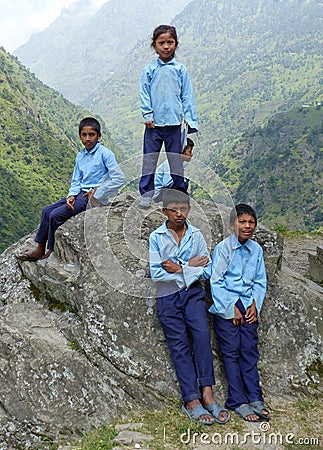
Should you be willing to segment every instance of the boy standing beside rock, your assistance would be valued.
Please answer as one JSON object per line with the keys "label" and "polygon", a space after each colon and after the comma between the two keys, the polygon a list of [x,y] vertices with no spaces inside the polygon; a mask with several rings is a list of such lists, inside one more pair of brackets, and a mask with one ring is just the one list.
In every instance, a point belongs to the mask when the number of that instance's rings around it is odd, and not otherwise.
{"label": "boy standing beside rock", "polygon": [[[203,424],[210,425],[216,422],[223,424],[229,420],[230,413],[213,400],[212,386],[215,382],[210,337],[206,313],[205,292],[198,281],[203,278],[210,278],[210,259],[206,243],[199,229],[190,225],[186,219],[190,209],[190,199],[184,192],[168,188],[163,195],[163,206],[162,210],[167,219],[161,226],[151,233],[149,242],[150,248],[150,270],[152,279],[156,282],[157,292],[157,314],[163,328],[164,334],[167,341],[181,388],[183,403],[182,410],[190,419]],[[192,349],[190,343],[190,335],[192,339]]]}
{"label": "boy standing beside rock", "polygon": [[226,403],[226,407],[233,410],[245,420],[254,422],[263,419],[270,419],[269,412],[264,406],[257,365],[259,359],[257,330],[258,326],[258,319],[266,292],[266,275],[262,249],[260,245],[251,239],[257,224],[256,212],[249,205],[239,204],[230,213],[230,227],[233,232],[231,236],[225,239],[215,247],[212,258],[212,273],[210,281],[213,304],[209,311],[214,314],[214,328],[223,358],[228,386],[228,397]]}

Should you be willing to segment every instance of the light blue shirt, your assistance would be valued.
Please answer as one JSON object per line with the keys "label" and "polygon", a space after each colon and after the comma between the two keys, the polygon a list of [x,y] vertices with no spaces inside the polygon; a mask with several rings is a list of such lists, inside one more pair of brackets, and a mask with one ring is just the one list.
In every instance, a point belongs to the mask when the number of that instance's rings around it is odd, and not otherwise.
{"label": "light blue shirt", "polygon": [[[170,174],[170,168],[168,160],[166,159],[165,161],[158,166],[155,172],[154,179],[154,194],[153,198],[157,197],[159,194],[162,188],[169,187],[173,184],[173,180]],[[187,164],[187,161],[184,161],[183,164],[184,170]]]}
{"label": "light blue shirt", "polygon": [[157,60],[145,67],[142,72],[140,82],[140,89],[141,111],[145,122],[154,120],[154,124],[161,127],[178,125],[182,124],[183,118],[189,125],[192,129],[198,130],[198,122],[192,85],[189,74],[185,66],[174,58],[165,64],[159,57]]}
{"label": "light blue shirt", "polygon": [[118,165],[113,152],[102,145],[98,142],[94,148],[88,152],[85,148],[77,154],[75,162],[74,170],[70,188],[67,196],[77,195],[83,190],[85,191],[96,186],[98,188],[94,196],[103,204],[107,203],[109,196],[116,194],[118,190],[125,182],[125,178],[123,173]]}
{"label": "light blue shirt", "polygon": [[167,159],[157,167],[154,178],[154,186],[155,192],[154,196],[156,196],[160,191],[163,187],[169,187],[173,184],[173,180],[170,174],[170,167]]}
{"label": "light blue shirt", "polygon": [[266,275],[262,247],[256,242],[249,238],[242,246],[234,234],[228,237],[216,245],[212,257],[212,273],[210,281],[213,303],[209,310],[210,312],[226,319],[230,319],[234,318],[234,306],[240,297],[245,309],[251,305],[254,299],[256,304],[258,316],[261,310],[266,290]]}
{"label": "light blue shirt", "polygon": [[[179,289],[187,288],[196,281],[203,278],[208,279],[211,273],[211,259],[207,267],[193,267],[188,265],[189,260],[195,256],[206,256],[210,257],[205,240],[199,229],[187,223],[187,230],[179,246],[170,230],[167,227],[167,221],[150,234],[149,243],[150,271],[152,279],[156,282],[172,283],[175,282]],[[178,264],[182,264],[183,273],[168,273],[162,266],[162,262],[169,259]]]}

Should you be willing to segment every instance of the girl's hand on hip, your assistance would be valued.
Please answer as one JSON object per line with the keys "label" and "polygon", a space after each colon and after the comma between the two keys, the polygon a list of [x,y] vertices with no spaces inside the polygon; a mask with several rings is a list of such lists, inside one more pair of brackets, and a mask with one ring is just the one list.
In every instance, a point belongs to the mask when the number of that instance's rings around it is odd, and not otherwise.
{"label": "girl's hand on hip", "polygon": [[145,122],[145,125],[149,128],[154,128],[155,126],[154,125],[154,121],[153,120],[151,121]]}

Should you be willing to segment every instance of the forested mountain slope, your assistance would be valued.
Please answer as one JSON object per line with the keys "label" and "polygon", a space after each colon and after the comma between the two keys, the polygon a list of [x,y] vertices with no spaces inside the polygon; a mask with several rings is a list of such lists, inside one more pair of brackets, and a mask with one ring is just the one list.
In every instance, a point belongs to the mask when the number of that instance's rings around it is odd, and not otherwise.
{"label": "forested mountain slope", "polygon": [[[115,68],[122,59],[131,52],[137,41],[149,36],[150,30],[161,22],[168,22],[178,14],[190,0],[121,0],[110,0],[97,11],[90,6],[88,0],[82,0],[63,10],[61,16],[50,26],[40,33],[34,34],[28,42],[17,49],[14,54],[42,80],[48,85],[56,89],[73,102],[87,107],[86,100],[97,87],[111,77]],[[104,101],[109,102],[108,93],[104,92]],[[125,66],[125,73],[131,77],[131,71]]]}
{"label": "forested mountain slope", "polygon": [[[205,130],[207,134],[203,140],[208,141],[214,138],[227,139],[257,123],[267,119],[274,111],[286,110],[300,102],[317,100],[322,93],[322,32],[323,3],[315,0],[220,0],[196,0],[190,5],[189,17],[179,17],[174,21],[181,29],[184,34],[183,55],[192,71],[195,81],[195,88],[201,123],[201,133]],[[203,22],[202,11],[208,11]]]}
{"label": "forested mountain slope", "polygon": [[[200,122],[199,141],[203,148],[200,155],[208,161],[209,144],[220,140],[219,149],[224,148],[224,144],[251,127],[266,121],[274,112],[286,110],[303,102],[317,101],[322,93],[322,3],[315,0],[194,0],[172,21],[179,33],[180,45],[176,55],[189,69],[193,83]],[[139,151],[143,128],[140,123],[138,82],[143,66],[156,58],[149,48],[151,42],[147,39],[138,44],[121,64],[113,77],[109,79],[92,94],[93,101],[90,108],[103,116],[107,121],[116,141],[128,146],[134,151]]]}
{"label": "forested mountain slope", "polygon": [[[57,200],[66,194],[69,187],[76,154],[81,148],[78,133],[78,124],[82,117],[90,114],[79,107],[75,106],[55,91],[47,87],[26,70],[16,59],[0,48],[0,167],[1,189],[0,218],[0,251],[4,250],[7,246],[31,231],[37,226],[42,207]],[[105,142],[111,147],[111,143],[105,131]]]}
{"label": "forested mountain slope", "polygon": [[[249,202],[254,205],[263,222],[273,226],[279,224],[295,230],[312,230],[323,226],[323,107],[318,106],[295,108],[287,112],[278,114],[266,125],[246,134],[234,145],[225,158],[227,164],[223,164],[218,170],[223,179],[236,177],[238,187],[235,197],[238,202]],[[231,165],[234,159],[235,166]],[[229,172],[225,167],[230,167]]]}
{"label": "forested mountain slope", "polygon": [[[314,227],[321,226],[322,218],[319,208],[321,201],[317,184],[320,168],[322,141],[316,123],[322,112],[314,106],[304,114],[297,111],[303,104],[316,105],[323,100],[322,51],[322,2],[314,0],[194,0],[171,22],[177,27],[180,43],[177,56],[189,69],[193,82],[200,125],[198,135],[193,135],[196,144],[195,157],[220,174],[235,200],[252,201],[267,224],[287,223],[290,228]],[[143,4],[137,2],[132,8],[142,5],[139,13],[124,11],[120,0],[110,0],[100,11],[94,23],[91,17],[82,30],[94,29],[88,40],[92,52],[84,53],[82,34],[75,36],[76,41],[68,44],[76,55],[88,56],[82,63],[66,58],[60,68],[62,83],[82,91],[83,101],[95,113],[103,117],[114,140],[121,147],[123,159],[141,154],[143,124],[139,109],[139,79],[142,67],[157,57],[150,48],[150,38],[153,28],[148,21],[143,23]],[[115,34],[107,40],[102,33],[96,39],[95,26]],[[95,83],[87,77],[86,69],[96,67]],[[287,168],[293,173],[283,188],[282,178],[286,179]],[[299,218],[294,214],[300,198],[302,206]],[[288,124],[288,133],[280,137],[281,129],[286,126],[284,119]],[[302,157],[302,148],[306,148],[309,159]],[[114,19],[114,23],[107,27],[106,19]],[[106,52],[105,42],[110,43],[110,49]],[[147,38],[138,40],[144,31]],[[115,17],[124,17],[125,21],[117,21]],[[47,64],[50,71],[56,64]],[[252,148],[251,152],[244,150],[245,146]],[[254,184],[248,179],[251,173]],[[103,14],[105,7],[109,14]],[[55,43],[55,33],[51,39]],[[263,143],[264,151],[259,150]],[[137,24],[132,26],[134,18]],[[118,22],[119,29],[114,28]]]}
{"label": "forested mountain slope", "polygon": [[[180,34],[180,45],[176,56],[189,67],[193,81],[200,124],[198,136],[193,136],[196,140],[195,156],[219,173],[237,201],[242,198],[251,201],[259,210],[260,215],[267,224],[286,223],[292,229],[305,227],[311,229],[322,225],[321,205],[320,195],[315,194],[322,160],[322,142],[319,138],[310,152],[310,159],[302,158],[300,142],[306,143],[319,133],[316,120],[321,116],[321,110],[316,110],[316,105],[305,116],[298,114],[296,128],[291,128],[285,139],[279,142],[279,148],[275,147],[273,137],[263,145],[268,149],[262,154],[258,138],[257,166],[253,163],[249,173],[250,160],[245,152],[240,153],[241,146],[239,138],[245,132],[260,127],[268,128],[273,133],[280,133],[282,115],[275,119],[275,114],[306,104],[315,105],[323,100],[322,47],[322,3],[314,0],[292,0],[288,1],[262,0],[194,0],[173,22]],[[140,152],[143,128],[139,107],[138,81],[143,66],[155,57],[149,50],[149,43],[147,39],[138,45],[127,61],[127,66],[131,67],[133,78],[126,77],[122,65],[112,79],[94,95],[91,108],[104,116],[117,143],[129,148],[133,152]],[[252,188],[248,197],[245,183],[251,172],[255,176],[255,170],[260,171],[247,186]],[[277,175],[268,172],[268,167],[276,166]],[[108,93],[109,102],[103,102],[103,90]],[[299,200],[302,204],[299,218],[296,211]],[[287,168],[292,172],[289,178]]]}

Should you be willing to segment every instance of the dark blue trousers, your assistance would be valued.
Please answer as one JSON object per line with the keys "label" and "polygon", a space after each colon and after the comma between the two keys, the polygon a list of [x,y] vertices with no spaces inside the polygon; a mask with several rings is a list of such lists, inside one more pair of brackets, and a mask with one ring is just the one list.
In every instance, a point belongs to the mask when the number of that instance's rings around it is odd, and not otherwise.
{"label": "dark blue trousers", "polygon": [[85,197],[83,192],[82,192],[76,196],[74,206],[74,210],[68,209],[66,202],[66,198],[64,198],[55,203],[45,207],[42,210],[40,224],[35,237],[35,242],[40,243],[47,243],[47,250],[54,250],[54,243],[55,239],[54,236],[55,232],[59,226],[63,224],[69,218],[78,214],[86,209],[88,198],[87,196]]}
{"label": "dark blue trousers", "polygon": [[206,386],[211,386],[215,384],[212,353],[210,341],[210,335],[206,312],[205,293],[204,289],[197,285],[193,285],[188,290],[182,289],[172,294],[156,298],[157,308],[157,314],[162,326],[170,351],[174,364],[178,380],[181,387],[183,403],[186,403],[192,400],[201,398],[201,393],[200,388]]}
{"label": "dark blue trousers", "polygon": [[[244,403],[249,403],[255,401],[263,401],[262,393],[257,365],[259,359],[258,344],[258,335],[257,330],[258,326],[258,322],[249,325],[245,320],[242,326],[234,326],[231,318],[227,320],[215,315],[214,320],[215,331],[219,345],[223,358],[228,386],[228,397],[226,403],[227,408],[234,409],[240,406]],[[245,316],[245,310],[241,301],[239,299],[236,305],[244,318]]]}
{"label": "dark blue trousers", "polygon": [[154,177],[160,151],[163,143],[165,144],[165,149],[170,168],[170,172],[173,182],[172,188],[175,189],[179,188],[185,190],[184,171],[181,155],[182,148],[181,143],[181,125],[176,126],[171,126],[150,128],[145,127],[143,150],[143,156],[142,175],[139,184],[139,190],[141,195],[144,196],[152,197],[154,192]]}

